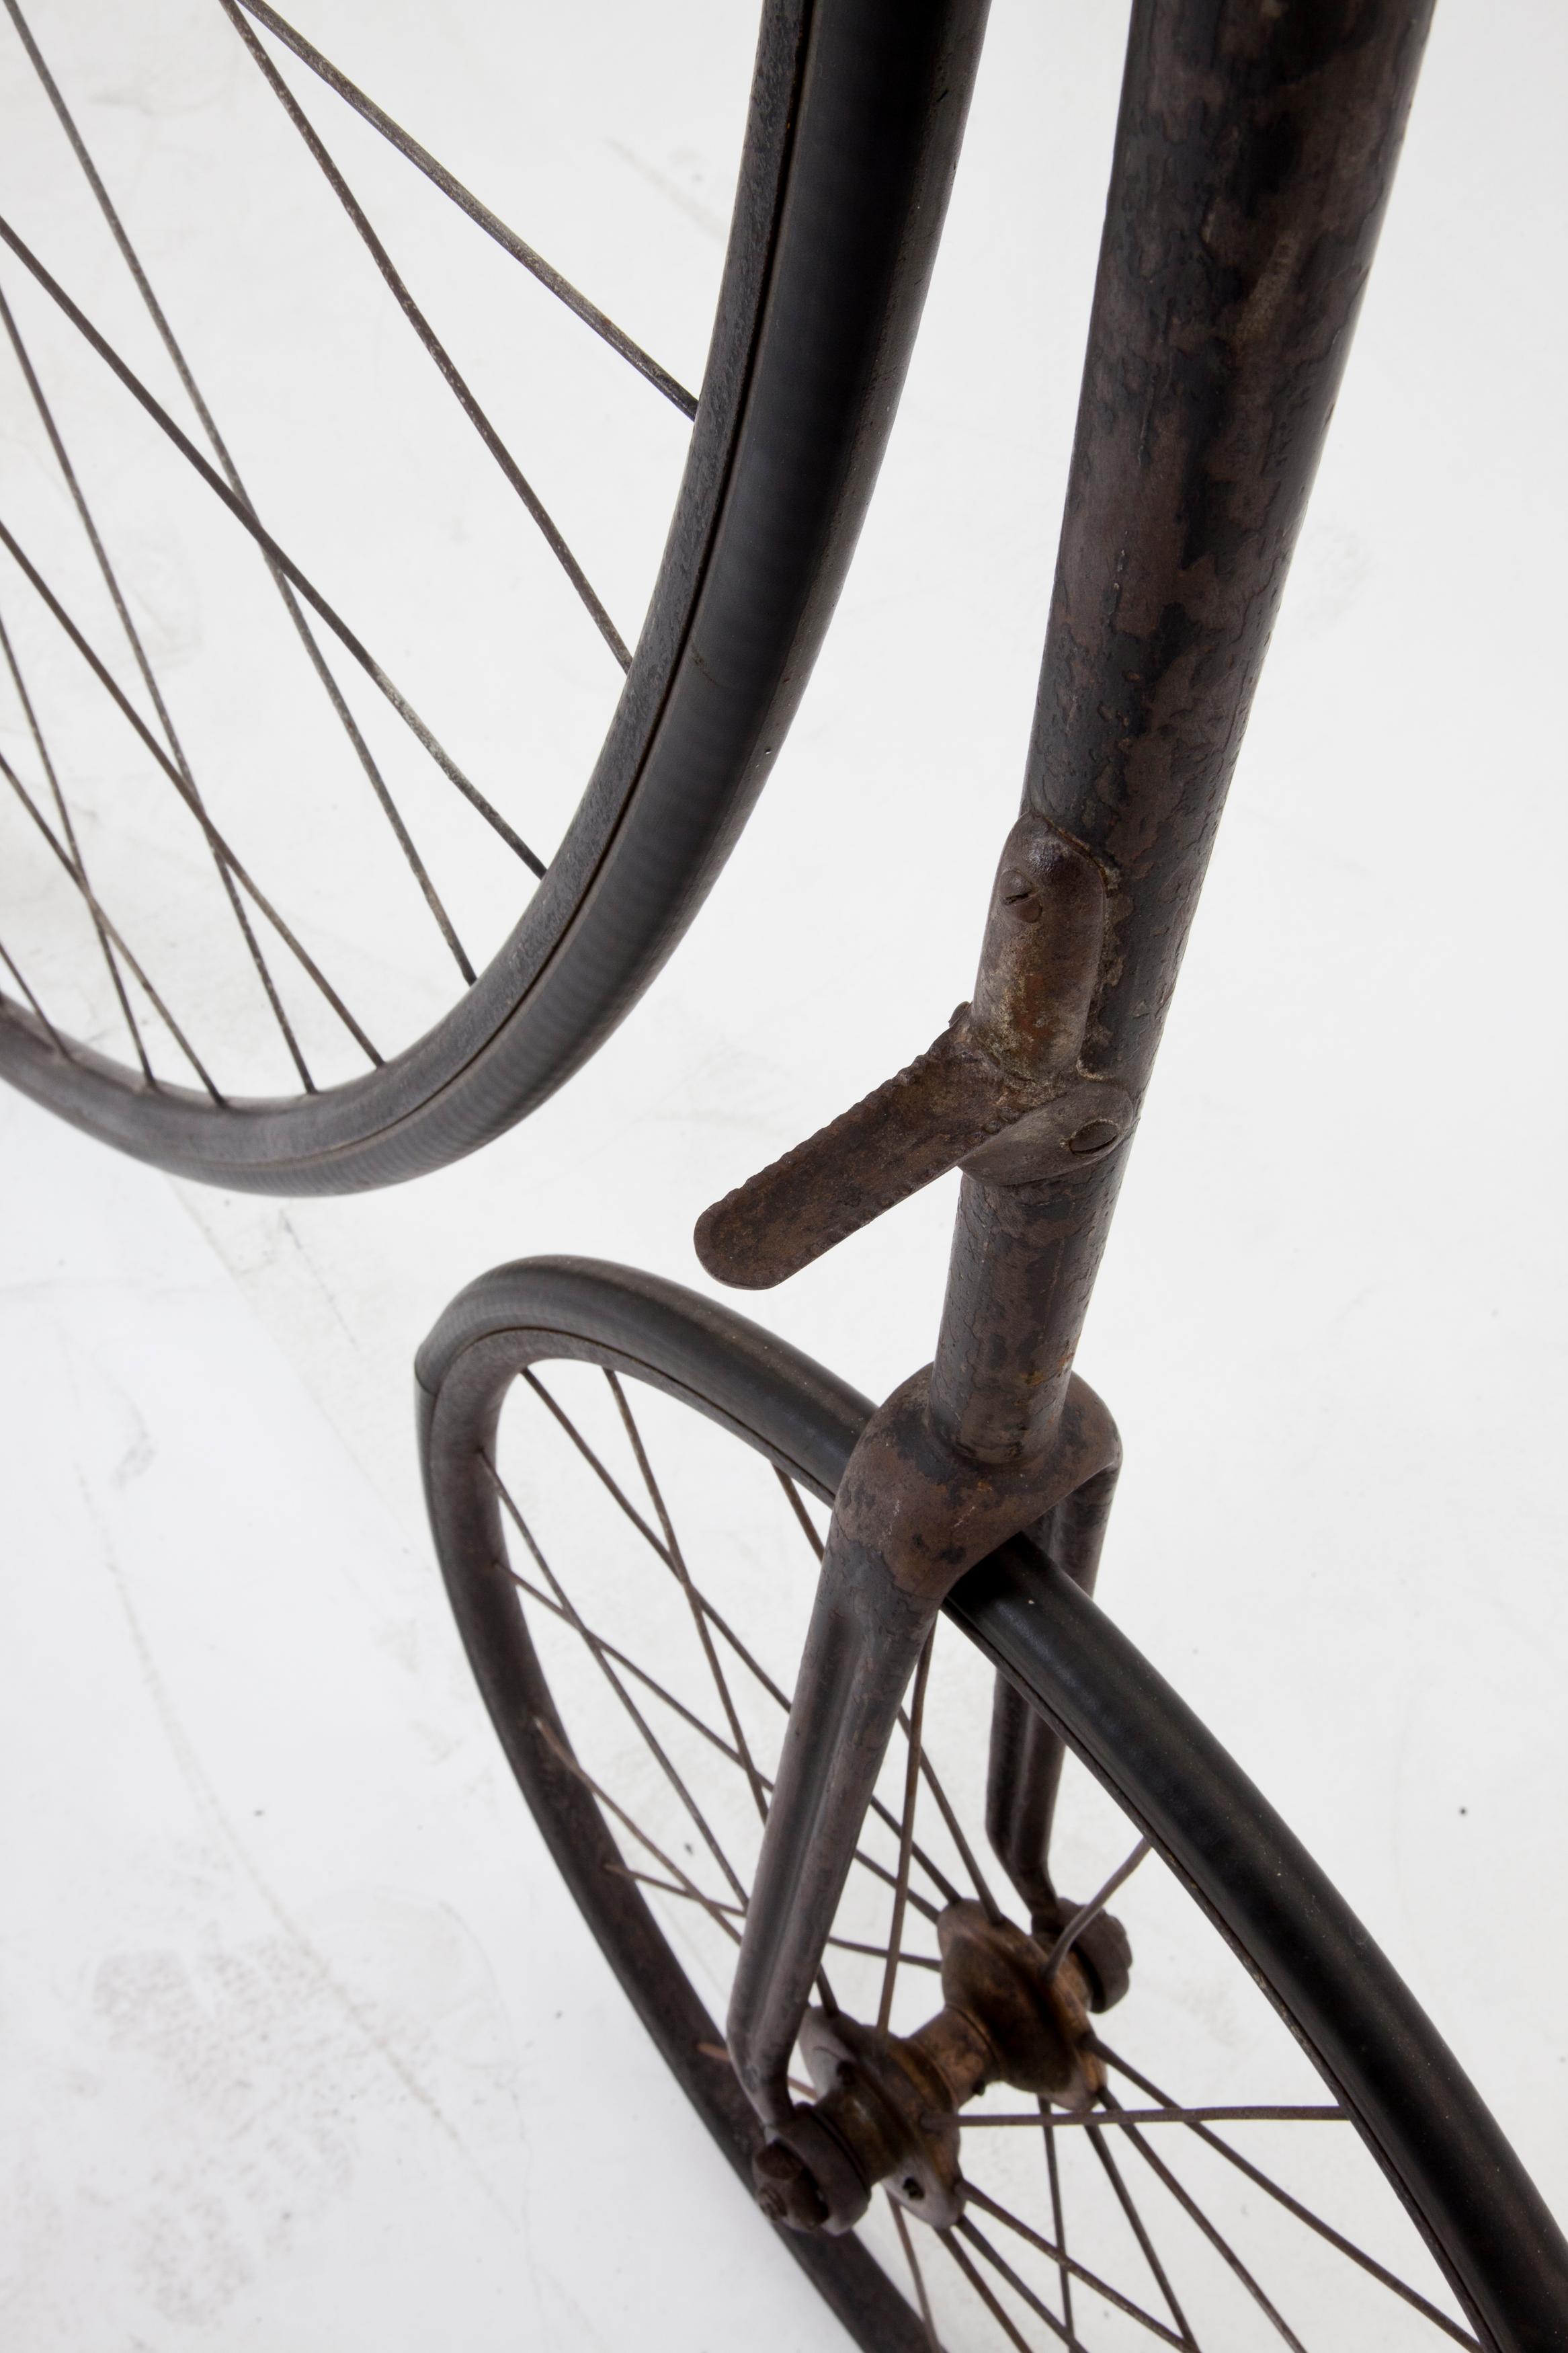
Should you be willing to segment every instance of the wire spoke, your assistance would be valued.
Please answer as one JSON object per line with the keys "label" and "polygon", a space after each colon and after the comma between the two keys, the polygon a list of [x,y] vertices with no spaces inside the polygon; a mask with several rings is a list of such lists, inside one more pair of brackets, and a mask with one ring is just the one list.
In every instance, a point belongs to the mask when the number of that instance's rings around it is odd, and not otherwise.
{"label": "wire spoke", "polygon": [[910,2274],[930,2353],[942,2353],[921,2266],[915,2251],[912,2236],[900,2203],[889,2195],[887,2200]]}
{"label": "wire spoke", "polygon": [[512,1514],[531,1555],[553,1593],[565,1620],[581,1637],[681,1803],[743,1909],[746,1902],[746,1889],[690,1790],[626,1687],[596,1636],[585,1624],[537,1542],[513,1504]]}
{"label": "wire spoke", "polygon": [[[911,1845],[911,1860],[922,1869],[946,1904],[963,1901],[960,1891],[932,1860],[918,1841]],[[899,1819],[883,1801],[874,1799],[869,1810],[890,1829],[899,1831]],[[908,1732],[908,1723],[900,1710],[900,1727]]]}
{"label": "wire spoke", "polygon": [[542,876],[545,867],[455,762],[358,638],[266,529],[247,499],[228,487],[152,393],[100,333],[4,216],[0,216],[0,237],[130,393],[342,644],[446,775],[535,874]]}
{"label": "wire spoke", "polygon": [[408,322],[502,473],[529,512],[624,671],[630,667],[630,653],[574,555],[403,280],[345,180],[236,0],[217,0],[363,240]]}
{"label": "wire spoke", "polygon": [[378,1066],[383,1060],[311,956],[262,892],[216,828],[174,764],[4,522],[0,521],[0,544],[4,544],[108,694],[185,801],[212,849],[231,869],[237,880],[286,944],[370,1060]]}
{"label": "wire spoke", "polygon": [[[886,1962],[890,1957],[890,1947],[831,1935],[826,1939],[828,1945],[839,1949]],[[939,1973],[942,1966],[939,1957],[915,1954],[901,1947],[898,1957],[900,1966],[917,1968]]]}
{"label": "wire spoke", "polygon": [[[46,395],[8,302],[0,290],[0,321],[6,332],[167,743],[192,795],[200,797],[194,775],[146,652]],[[230,871],[214,851],[212,861],[286,1046],[307,1093],[315,1092],[314,1082]]]}
{"label": "wire spoke", "polygon": [[[75,121],[27,26],[17,0],[5,0],[8,12],[166,352],[226,478],[232,498],[197,459],[198,469],[255,537],[277,589],[327,697],[384,810],[400,825],[375,762],[328,665],[289,582],[293,569],[261,528],[239,473]],[[543,865],[458,769],[427,727],[309,584],[300,582],[301,590],[363,667],[426,753],[536,875],[543,875]],[[99,353],[190,459],[197,458],[172,421],[40,269],[29,260],[28,266],[52,291]]]}
{"label": "wire spoke", "polygon": [[[739,1769],[747,1769],[740,1754],[717,1732],[634,1660],[596,1634],[593,1634],[549,1593],[534,1586],[504,1561],[498,1564],[503,1575],[531,1599],[572,1625],[584,1639],[596,1644],[617,1666],[624,1667]],[[531,1535],[507,1487],[489,1460],[482,1455],[479,1458],[510,1518],[531,1552],[535,1549]],[[895,1875],[858,1847],[854,1860],[891,1886]],[[908,1901],[931,1923],[938,1918],[936,1907],[911,1890]],[[910,1953],[904,1957],[910,1966],[940,1968],[940,1962]],[[887,1957],[884,1947],[853,1946],[839,1938],[846,1949],[864,1950],[879,1959]],[[766,1775],[758,1775],[764,1795],[771,1797],[773,1784]]]}
{"label": "wire spoke", "polygon": [[626,333],[472,194],[456,177],[272,8],[260,0],[240,0],[247,14],[259,22],[517,261],[689,418],[696,417],[698,400]]}
{"label": "wire spoke", "polygon": [[[724,1738],[638,1663],[603,1637],[590,1631],[549,1593],[531,1584],[508,1564],[501,1564],[506,1576],[529,1598],[574,1627],[593,1645],[643,1684],[733,1764],[743,1770],[742,1760]],[[533,1539],[511,1496],[491,1464],[481,1455],[480,1460],[507,1512],[530,1550],[533,1550]]]}
{"label": "wire spoke", "polygon": [[[1036,2114],[963,2116],[966,2128],[1040,2128],[1049,2180],[1055,2242],[1030,2229],[969,2183],[964,2188],[975,2211],[989,2211],[1053,2263],[1060,2288],[1059,2316],[969,2222],[943,2237],[976,2293],[1014,2344],[1026,2341],[981,2275],[963,2255],[966,2243],[1061,2341],[1078,2347],[1073,2285],[1100,2297],[1163,2343],[1197,2353],[1199,2344],[1106,2137],[1111,2126],[1130,2139],[1156,2178],[1248,2293],[1282,2342],[1301,2353],[1301,2341],[1213,2220],[1149,2144],[1143,2127],[1180,2124],[1210,2142],[1247,2174],[1444,2329],[1456,2342],[1474,2348],[1474,2340],[1304,2211],[1207,2129],[1212,2124],[1348,2122],[1344,2108],[1325,2103],[1203,2104],[1184,2108],[1108,2051],[1102,2055],[1141,2083],[1153,2105],[1129,2109],[1108,2094],[1100,2113],[1052,2112],[1046,2102]],[[1056,2133],[1069,2128],[1086,2130],[1171,2318],[1158,2317],[1078,2260],[1068,2250]],[[917,1672],[908,1719],[909,1752],[900,1813],[880,1812],[899,1839],[898,1868],[891,1871],[863,1852],[857,1859],[893,1891],[892,1923],[886,1946],[831,1936],[828,1945],[882,1963],[882,1993],[879,2026],[887,2028],[898,1966],[902,1959],[940,1972],[940,1961],[902,1953],[903,1906],[921,1904],[909,1883],[917,1849],[914,1824],[920,1783],[930,1785],[922,1733],[929,1650]],[[667,1504],[622,1385],[605,1366],[649,1498],[651,1516],[639,1511],[535,1375],[525,1375],[627,1518],[686,1591],[690,1580]],[[1078,1909],[1052,1949],[1057,1963],[1150,1851],[1142,1841],[1090,1901]],[[712,1910],[714,1903],[680,1873],[681,1883],[626,1866],[627,1875],[655,1893]],[[731,1765],[755,1776],[768,1797],[773,1785],[747,1755],[699,1718],[696,1725]],[[802,1519],[792,1481],[780,1470],[779,1482]],[[731,1905],[731,1920],[742,1917],[741,1906]],[[663,1699],[673,1697],[644,1677]]]}
{"label": "wire spoke", "polygon": [[0,644],[60,822],[66,848],[66,862],[88,906],[100,947],[147,1083],[156,1088],[157,1082],[94,894],[89,881],[69,808],[8,632],[0,621]]}
{"label": "wire spoke", "polygon": [[[326,694],[465,981],[471,986],[478,976],[373,754],[334,677],[286,577],[268,555],[266,559]],[[467,795],[514,851],[538,874],[543,869],[481,797],[470,789]]]}
{"label": "wire spoke", "polygon": [[[693,1897],[689,1890],[663,1882],[647,1873],[622,1863],[605,1867],[615,1873],[663,1894],[685,1900],[699,1900],[709,1909],[716,1908],[743,1917],[742,1907],[738,1905],[716,1904],[716,1898]],[[878,1959],[886,1959],[886,1947],[830,1935],[826,1941],[830,1947]],[[904,1959],[907,1964],[940,1972],[941,1963],[937,1957],[906,1954]],[[808,2096],[815,2097],[815,2091],[808,2091]]]}
{"label": "wire spoke", "polygon": [[[1119,2112],[1121,2122],[1140,2125],[1251,2121],[1300,2122],[1348,2122],[1347,2110],[1334,2105],[1242,2105],[1183,2108],[1173,2105]],[[1099,2121],[1091,2111],[1065,2110],[1041,2114],[959,2115],[958,2122],[965,2128],[1044,2128],[1052,2131],[1072,2127],[1086,2127]]]}
{"label": "wire spoke", "polygon": [[888,2031],[894,1996],[908,1897],[915,1810],[919,1793],[924,1705],[932,1650],[932,1633],[928,1633],[916,1670],[910,1715],[907,1767],[888,1958],[882,1984],[878,2020],[879,2031]]}
{"label": "wire spoke", "polygon": [[1053,2243],[966,2179],[964,2186],[966,2203],[977,2206],[1023,2239],[1058,2266],[1064,2296],[1064,2316],[1068,2327],[1072,2327],[1068,2278],[1079,2282],[1166,2342],[1182,2348],[1190,2342],[1067,2253],[1058,2200],[1056,2211],[1057,2243]]}
{"label": "wire spoke", "polygon": [[825,1551],[825,1544],[807,1514],[795,1482],[775,1463],[773,1467],[776,1477],[808,1542],[818,1563],[822,1561]]}
{"label": "wire spoke", "polygon": [[531,1367],[524,1367],[520,1376],[547,1408],[622,1510],[672,1574],[677,1573],[666,1545],[629,1501],[621,1487],[563,1409]]}
{"label": "wire spoke", "polygon": [[1144,1836],[1100,1889],[1072,1915],[1058,1936],[1048,1954],[1045,1974],[1047,1982],[1054,1978],[1079,1936],[1089,1926],[1142,1861],[1152,1851],[1150,1840]]}
{"label": "wire spoke", "polygon": [[695,1894],[690,1888],[682,1887],[622,1862],[605,1864],[604,1868],[613,1875],[625,1878],[659,1893],[686,1901],[695,1901],[710,1911],[723,1913],[736,1918],[744,1919],[744,1907],[741,1905]]}
{"label": "wire spoke", "polygon": [[944,2230],[937,2234],[939,2241],[1018,2353],[1031,2353],[1031,2348],[952,2232]]}
{"label": "wire spoke", "polygon": [[[7,0],[8,10],[152,321],[233,491],[253,516],[249,499],[228,448],[204,398],[77,125],[34,40],[16,0]],[[289,616],[336,714],[384,806],[389,800],[376,765],[329,668],[291,586],[274,556],[263,546],[262,557]],[[225,886],[307,1091],[314,1090],[230,874],[220,866]],[[165,728],[178,757],[178,748],[165,716]],[[161,701],[149,677],[148,683],[163,716]]]}
{"label": "wire spoke", "polygon": [[[8,782],[43,837],[83,897],[101,937],[112,944],[175,1040],[214,1103],[221,1105],[224,1099],[142,966],[94,895],[79,860],[74,862],[65,843],[56,835],[9,762],[0,754],[0,773]],[[158,1082],[148,1071],[148,1082],[156,1089]]]}
{"label": "wire spoke", "polygon": [[[1058,2274],[1064,2321],[1069,2331],[1073,2326],[1070,2258],[1068,2254],[1063,2195],[1057,2146],[1053,2137],[1047,2133],[1043,2137],[1048,2184],[1051,2200],[1053,2228],[1061,2260]],[[1043,2096],[1038,2104],[1042,2116],[1048,2110],[1048,2103]]]}
{"label": "wire spoke", "polygon": [[[641,1733],[645,1742],[677,1792],[721,1870],[744,1905],[746,1892],[685,1784],[616,1676],[600,1646],[575,1612],[514,1504],[508,1498],[512,1515],[532,1555],[551,1584],[560,1602],[562,1612],[589,1646]],[[747,1773],[766,1819],[766,1800],[748,1756],[725,1750]],[[818,1968],[817,1983],[824,2005],[830,2012],[837,2008],[826,1974]],[[499,1486],[499,1479],[491,1467],[487,1465]]]}
{"label": "wire spoke", "polygon": [[[866,1869],[871,1875],[889,1887],[897,1888],[896,1873],[858,1847],[854,1860]],[[911,1887],[908,1889],[906,1898],[908,1907],[917,1911],[933,1926],[940,1916],[939,1907],[921,1895]]]}
{"label": "wire spoke", "polygon": [[[637,1510],[572,1420],[531,1368],[525,1367],[519,1376],[543,1403],[608,1492],[671,1574],[679,1577],[667,1546]],[[760,1684],[786,1714],[791,1703],[700,1589],[696,1588],[698,1603],[706,1617]]]}
{"label": "wire spoke", "polygon": [[731,1691],[665,1502],[624,1388],[612,1367],[605,1366],[605,1376],[613,1395],[661,1529],[669,1557],[688,1601],[695,1629],[736,1748],[749,1779],[760,1817],[766,1821],[767,1800],[760,1776],[752,1757]]}
{"label": "wire spoke", "polygon": [[1110,2181],[1121,2207],[1155,2280],[1180,2336],[1182,2345],[1191,2353],[1199,2353],[1198,2345],[1177,2298],[1140,2211],[1100,2127],[1090,2127],[1088,2137]]}
{"label": "wire spoke", "polygon": [[1102,2104],[1155,2175],[1253,2297],[1282,2339],[1297,2353],[1306,2353],[1300,2341],[1226,2239],[1151,2146],[1111,2093],[1107,2090],[1100,2094]]}
{"label": "wire spoke", "polygon": [[[1026,2337],[998,2299],[997,2289],[1016,2295],[1057,2341],[1079,2348],[1078,2318],[1084,2293],[1101,2299],[1150,2336],[1188,2353],[1200,2347],[1136,2199],[1112,2151],[1111,2133],[1122,2135],[1257,2306],[1279,2341],[1301,2353],[1302,2342],[1226,2234],[1150,2142],[1154,2126],[1181,2126],[1206,2141],[1253,2181],[1458,2343],[1477,2353],[1474,2338],[1311,2214],[1209,2129],[1215,2125],[1347,2123],[1352,2120],[1343,2105],[1323,2101],[1181,2104],[1097,2042],[1092,2047],[1146,2092],[1150,2105],[1131,2108],[1108,2093],[1099,2111],[1054,2111],[1042,2100],[1037,2113],[963,2116],[966,2129],[1040,2129],[1048,2179],[1053,2238],[1036,2231],[966,2181],[971,2216],[939,2236],[1009,2342],[1024,2346]],[[1151,2311],[1080,2261],[1068,2248],[1057,2134],[1068,2129],[1086,2131],[1158,2293]],[[923,1734],[931,1651],[927,1649],[911,1686],[901,1809],[880,1815],[898,1838],[897,1868],[889,1869],[862,1852],[857,1859],[892,1891],[891,1923],[885,1945],[831,1935],[827,1946],[880,1963],[881,1998],[878,2025],[887,2029],[900,1961],[940,1972],[940,1961],[901,1950],[906,1906],[923,1908],[911,1884],[920,1785],[931,1786]],[[689,1607],[704,1608],[690,1575],[623,1382],[605,1367],[649,1499],[640,1511],[536,1376],[524,1374],[625,1514],[681,1586]],[[1050,1950],[1055,1967],[1151,1851],[1142,1840],[1088,1903],[1078,1908]],[[974,2218],[988,2212],[1055,2266],[1037,2291],[975,2226]],[[662,1858],[668,1876],[623,1865],[627,1876],[656,1894],[714,1910],[713,1901]],[[748,1753],[684,1709],[706,1740],[771,1797],[773,1786]],[[910,2292],[925,2320],[928,2343],[937,2342],[923,2283]],[[804,1514],[789,1474],[773,1467],[805,1533]],[[894,2202],[895,2228],[914,2254],[907,2221]],[[645,1675],[641,1678],[668,1704],[674,1698]],[[732,1925],[744,1915],[740,1905],[725,1907]]]}
{"label": "wire spoke", "polygon": [[37,263],[27,262],[95,348],[253,534],[316,673],[374,789],[383,791],[377,767],[296,598],[291,578],[371,677],[426,753],[531,870],[542,877],[543,864],[457,766],[426,724],[310,585],[303,580],[261,528],[239,473],[75,121],[22,15],[19,0],[5,0],[13,22],[186,394],[228,481],[230,499],[163,410]]}
{"label": "wire spoke", "polygon": [[[1474,2337],[1300,2201],[1239,2152],[1188,2114],[1194,2134],[1303,2223],[1458,2344],[1480,2353]],[[1182,2114],[1174,2101],[1129,2063],[1096,2040],[1092,2045],[1098,2054],[1167,2110]]]}
{"label": "wire spoke", "polygon": [[966,2215],[961,2218],[953,2227],[995,2270],[1015,2292],[1047,2326],[1056,2336],[1078,2353],[1084,2353],[1079,2341],[1066,2324],[1051,2312],[1037,2294],[1026,2284]]}
{"label": "wire spoke", "polygon": [[[921,1773],[991,1925],[999,1925],[1005,1916],[988,1883],[953,1809],[927,1754],[921,1753]],[[917,1851],[917,1857],[939,1886],[947,1887],[928,1860]],[[907,1736],[910,1727],[906,1713],[900,1708],[899,1722]],[[957,1891],[948,1890],[949,1901],[957,1900]]]}
{"label": "wire spoke", "polygon": [[726,1906],[704,1893],[674,1859],[668,1856],[583,1767],[552,1724],[542,1715],[535,1717],[536,1728],[559,1764],[587,1789],[599,1805],[626,1829],[713,1919],[738,1946],[741,1938]]}
{"label": "wire spoke", "polygon": [[21,989],[34,1015],[57,1050],[67,1059],[71,1059],[66,1042],[55,1029],[24,973],[4,944],[0,941],[0,962],[4,963]]}

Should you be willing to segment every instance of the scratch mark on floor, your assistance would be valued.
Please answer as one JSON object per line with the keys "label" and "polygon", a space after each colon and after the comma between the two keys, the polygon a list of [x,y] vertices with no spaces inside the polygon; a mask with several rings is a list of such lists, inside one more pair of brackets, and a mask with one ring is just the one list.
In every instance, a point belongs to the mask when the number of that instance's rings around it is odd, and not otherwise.
{"label": "scratch mark on floor", "polygon": [[323,1956],[271,1885],[231,1821],[182,1725],[151,1648],[107,1529],[85,1480],[77,1482],[85,1509],[98,1535],[103,1557],[121,1605],[147,1688],[179,1769],[199,1808],[289,1941],[317,1979],[412,2099],[448,2141],[487,2202],[510,2224],[512,2219],[505,2203],[477,2162],[459,2130]]}

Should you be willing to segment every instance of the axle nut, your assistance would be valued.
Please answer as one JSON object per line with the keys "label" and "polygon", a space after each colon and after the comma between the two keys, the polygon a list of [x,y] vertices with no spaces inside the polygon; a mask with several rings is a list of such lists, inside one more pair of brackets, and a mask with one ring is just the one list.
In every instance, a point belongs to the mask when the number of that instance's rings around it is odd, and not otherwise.
{"label": "axle nut", "polygon": [[1122,1999],[1131,1986],[1131,1949],[1128,1934],[1120,1921],[1109,1914],[1101,1912],[1080,1935],[1074,1947],[1090,1985],[1090,2010],[1099,2012],[1112,2007]]}
{"label": "axle nut", "polygon": [[[1101,2012],[1114,2006],[1129,1991],[1132,1959],[1131,1941],[1121,1922],[1108,1912],[1100,1912],[1078,1934],[1072,1950],[1085,1974],[1090,2011]],[[1035,1915],[1035,1936],[1049,1947],[1078,1908],[1069,1900],[1058,1899]]]}
{"label": "axle nut", "polygon": [[818,2231],[826,2220],[829,2211],[813,2175],[798,2154],[781,2141],[773,2140],[763,2144],[753,2155],[752,2170],[756,2200],[763,2212],[773,2223],[800,2232]]}

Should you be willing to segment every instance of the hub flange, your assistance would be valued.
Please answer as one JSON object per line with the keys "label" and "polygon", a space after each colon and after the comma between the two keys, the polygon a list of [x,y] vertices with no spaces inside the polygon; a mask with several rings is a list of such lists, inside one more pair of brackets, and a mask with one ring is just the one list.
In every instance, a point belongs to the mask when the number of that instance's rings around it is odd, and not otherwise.
{"label": "hub flange", "polygon": [[978,1902],[958,1902],[937,1918],[944,2006],[907,2038],[821,2009],[808,2012],[800,2044],[819,2098],[795,2109],[780,2132],[760,2151],[753,2169],[759,2200],[772,2218],[791,2227],[840,2233],[859,2221],[878,2184],[938,2230],[952,2226],[963,2208],[958,2110],[989,2084],[999,2081],[1072,2110],[1089,2105],[1104,2085],[1102,2064],[1090,2046],[1090,2011],[1100,1989],[1072,1949],[1051,1970],[1049,1947],[1008,1921],[991,1919]]}

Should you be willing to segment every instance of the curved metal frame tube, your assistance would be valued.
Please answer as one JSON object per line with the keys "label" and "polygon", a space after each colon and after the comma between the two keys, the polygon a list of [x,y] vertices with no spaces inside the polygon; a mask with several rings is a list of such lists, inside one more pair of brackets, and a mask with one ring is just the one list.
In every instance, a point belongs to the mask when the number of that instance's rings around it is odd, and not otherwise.
{"label": "curved metal frame tube", "polygon": [[[1432,0],[1329,0],[1271,13],[1232,0],[1136,0],[1064,525],[1021,822],[1000,867],[974,1003],[1021,1008],[1017,1032],[1047,1041],[1053,1082],[1100,1082],[1141,1103],[1332,406],[1392,183]],[[904,1686],[937,1609],[962,1571],[1107,1471],[1117,1458],[1112,1426],[1070,1371],[1132,1131],[1130,1118],[1083,1167],[1062,1167],[1058,1138],[1039,1168],[988,1169],[989,1144],[964,1179],[935,1365],[889,1399],[861,1438],[841,1489],[739,1960],[729,2024],[731,2057],[764,2122],[788,2130],[792,2105],[784,2074]],[[1099,869],[1105,910],[1088,1007],[1077,1006],[1081,960],[1058,958],[1076,1009],[1063,1021],[1027,993],[1053,970],[1050,901],[1017,865],[1032,821],[1034,872],[1052,864],[1040,821],[1066,860]],[[1017,1820],[1048,1833],[1055,1763],[1038,1743]],[[1042,944],[1027,955],[1012,913]],[[1069,1029],[1075,1069],[1057,1068]]]}

